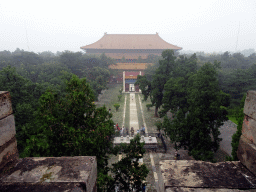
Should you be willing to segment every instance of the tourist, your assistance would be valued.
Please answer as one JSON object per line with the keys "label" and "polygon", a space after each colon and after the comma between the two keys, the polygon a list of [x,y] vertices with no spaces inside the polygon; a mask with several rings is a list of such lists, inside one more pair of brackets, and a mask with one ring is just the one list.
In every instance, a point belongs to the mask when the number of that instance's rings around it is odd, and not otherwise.
{"label": "tourist", "polygon": [[145,135],[145,129],[144,125],[142,125],[142,129],[141,130],[144,135]]}
{"label": "tourist", "polygon": [[142,192],[145,192],[146,190],[146,186],[144,182],[142,185]]}
{"label": "tourist", "polygon": [[109,107],[109,113],[111,113],[111,109]]}
{"label": "tourist", "polygon": [[121,128],[120,132],[120,136],[123,136],[124,127],[122,128]]}
{"label": "tourist", "polygon": [[122,136],[126,135],[125,134],[125,127],[123,125],[122,132]]}
{"label": "tourist", "polygon": [[131,136],[135,135],[134,134],[134,129],[135,128],[131,127]]}
{"label": "tourist", "polygon": [[177,153],[177,150],[175,153],[175,157],[174,158],[175,160],[179,159],[180,155],[180,154]]}

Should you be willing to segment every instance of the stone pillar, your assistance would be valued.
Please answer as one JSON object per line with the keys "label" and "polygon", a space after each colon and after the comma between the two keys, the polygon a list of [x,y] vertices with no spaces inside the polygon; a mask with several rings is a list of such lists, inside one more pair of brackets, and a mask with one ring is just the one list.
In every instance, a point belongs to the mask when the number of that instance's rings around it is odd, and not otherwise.
{"label": "stone pillar", "polygon": [[242,129],[242,134],[240,138],[237,154],[238,158],[242,164],[246,166],[255,176],[256,174],[256,91],[251,90],[247,92],[247,94],[244,107],[244,115],[245,113]]}
{"label": "stone pillar", "polygon": [[125,71],[123,71],[123,92],[125,92]]}
{"label": "stone pillar", "polygon": [[17,143],[15,135],[16,135],[15,124],[14,118],[11,101],[10,94],[9,92],[5,91],[0,91],[0,173],[2,173],[15,163],[17,159],[18,160],[19,156],[17,148]]}

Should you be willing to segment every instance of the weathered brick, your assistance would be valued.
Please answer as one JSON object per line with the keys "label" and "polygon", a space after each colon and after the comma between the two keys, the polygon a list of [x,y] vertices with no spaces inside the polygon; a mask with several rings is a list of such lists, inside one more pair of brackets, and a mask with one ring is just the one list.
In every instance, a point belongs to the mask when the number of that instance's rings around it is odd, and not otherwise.
{"label": "weathered brick", "polygon": [[16,134],[15,126],[14,115],[10,115],[6,117],[5,118],[0,120],[0,146],[4,145],[7,142],[15,136]]}
{"label": "weathered brick", "polygon": [[244,107],[244,111],[245,115],[246,115],[256,120],[256,91],[252,90],[249,90],[247,93],[247,94]]}
{"label": "weathered brick", "polygon": [[255,175],[256,175],[256,148],[255,144],[251,143],[247,138],[242,135],[240,138],[239,144],[237,152],[237,156],[241,163],[245,166]]}
{"label": "weathered brick", "polygon": [[12,112],[12,106],[11,102],[10,93],[6,91],[0,91],[0,119],[2,119],[7,116],[11,114],[12,114],[13,110]]}

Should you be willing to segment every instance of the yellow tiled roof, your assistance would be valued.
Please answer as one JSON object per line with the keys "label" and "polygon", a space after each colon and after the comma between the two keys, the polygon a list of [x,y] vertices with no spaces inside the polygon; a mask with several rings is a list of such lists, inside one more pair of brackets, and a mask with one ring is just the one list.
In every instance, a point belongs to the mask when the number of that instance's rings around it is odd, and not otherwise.
{"label": "yellow tiled roof", "polygon": [[105,35],[100,39],[96,42],[85,46],[82,46],[81,49],[133,49],[170,49],[179,50],[183,48],[171,44],[163,40],[158,34],[159,33],[153,34],[109,34],[105,33]]}

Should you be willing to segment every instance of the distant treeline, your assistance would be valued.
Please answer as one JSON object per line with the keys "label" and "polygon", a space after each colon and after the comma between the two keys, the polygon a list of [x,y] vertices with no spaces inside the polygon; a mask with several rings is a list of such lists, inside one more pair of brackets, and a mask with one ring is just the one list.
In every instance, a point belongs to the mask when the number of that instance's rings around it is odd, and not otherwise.
{"label": "distant treeline", "polygon": [[40,104],[39,99],[47,90],[50,90],[63,98],[67,95],[66,84],[64,83],[71,80],[73,74],[77,75],[80,78],[86,77],[87,82],[89,83],[94,93],[94,100],[97,100],[97,96],[102,90],[107,88],[107,82],[109,79],[111,73],[115,72],[108,69],[108,65],[113,64],[115,61],[103,54],[99,56],[89,56],[80,52],[73,53],[75,52],[66,51],[56,54],[48,51],[40,53],[28,52],[17,48],[14,52],[6,51],[0,51],[0,91],[8,91],[11,93],[13,112],[14,110],[16,128],[18,144],[18,148],[21,153],[26,145],[26,139],[28,139],[35,129],[35,126],[36,112]]}
{"label": "distant treeline", "polygon": [[[218,52],[212,52],[196,51],[189,50],[185,51],[187,50],[184,50],[180,51],[180,54],[187,54],[187,55],[196,53],[197,56],[204,56],[208,57],[206,56],[217,55],[221,55],[225,52],[220,51]],[[230,54],[239,53],[243,54],[246,57],[250,56],[251,54],[256,53],[255,49],[251,48],[249,49],[245,49],[241,51],[229,52]]]}
{"label": "distant treeline", "polygon": [[64,73],[72,73],[78,76],[79,78],[86,77],[90,83],[95,92],[96,99],[101,90],[106,88],[106,83],[110,76],[110,74],[115,72],[108,69],[108,65],[115,63],[115,60],[112,59],[103,54],[99,56],[91,55],[89,56],[81,52],[69,52],[71,51],[58,52],[55,54],[49,51],[38,53],[24,51],[17,48],[14,52],[6,51],[0,51],[0,70],[9,65],[16,68],[18,74],[30,80],[35,83],[42,83],[46,87],[58,88],[62,84],[62,80],[58,77]]}
{"label": "distant treeline", "polygon": [[221,69],[218,70],[218,76],[221,89],[225,92],[231,95],[231,103],[230,108],[238,107],[243,96],[248,90],[256,89],[256,53],[251,51],[249,56],[245,56],[241,53],[235,53],[231,54],[230,52],[224,52],[223,54],[209,55],[203,54],[197,55],[197,62],[200,67],[204,63],[209,62],[213,63],[216,60],[220,62]]}

